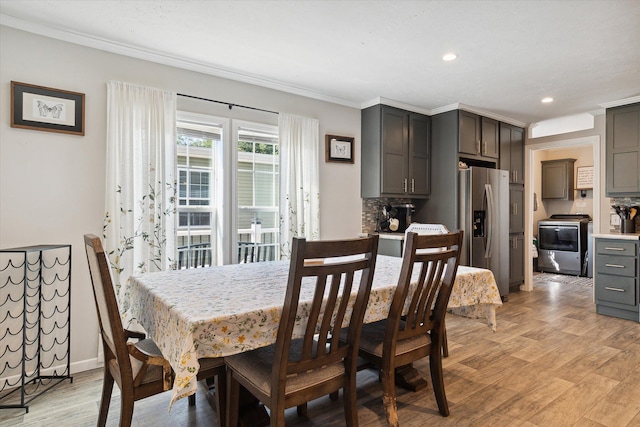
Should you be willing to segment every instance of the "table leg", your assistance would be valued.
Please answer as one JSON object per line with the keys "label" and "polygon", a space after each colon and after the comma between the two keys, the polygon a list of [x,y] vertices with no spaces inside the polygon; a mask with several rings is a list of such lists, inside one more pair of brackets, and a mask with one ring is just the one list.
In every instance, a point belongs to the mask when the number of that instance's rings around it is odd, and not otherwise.
{"label": "table leg", "polygon": [[[270,418],[264,406],[245,388],[241,386],[240,393],[239,416],[239,427],[257,427],[268,426],[270,423]],[[214,378],[207,378],[206,381],[208,388],[206,395],[207,400],[211,407],[216,411],[219,416],[218,418],[226,419],[226,414],[222,416],[222,411],[226,411],[226,408],[221,408],[216,391],[217,384],[214,382]]]}

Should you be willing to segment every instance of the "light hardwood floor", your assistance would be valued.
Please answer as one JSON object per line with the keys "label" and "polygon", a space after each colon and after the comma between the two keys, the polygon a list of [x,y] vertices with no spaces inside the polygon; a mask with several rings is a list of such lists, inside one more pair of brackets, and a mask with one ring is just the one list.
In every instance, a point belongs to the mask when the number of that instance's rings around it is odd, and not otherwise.
{"label": "light hardwood floor", "polygon": [[[537,284],[533,292],[512,293],[507,303],[498,310],[498,330],[493,333],[483,321],[448,315],[447,320],[450,355],[444,362],[445,382],[451,414],[447,419],[439,415],[431,387],[416,393],[398,390],[399,419],[402,426],[578,426],[582,427],[605,426],[613,427],[640,426],[640,324],[595,314],[591,287],[563,284]],[[27,415],[24,410],[0,409],[0,426],[92,426],[96,423],[102,382],[99,370],[75,374],[73,384],[65,383],[33,401]],[[136,403],[134,414],[134,426],[216,426],[214,414],[202,393],[198,393],[196,407],[189,408],[185,399],[177,402],[171,411],[167,411],[169,394],[165,393]],[[381,386],[374,371],[359,372],[359,418],[361,427],[385,426],[381,398]],[[294,409],[289,411],[287,423],[291,426],[339,426],[344,424],[341,398],[335,402],[326,397],[310,403],[307,419],[297,417]],[[119,395],[116,386],[107,425],[116,426],[118,421]],[[428,378],[428,361],[416,363],[417,368]]]}

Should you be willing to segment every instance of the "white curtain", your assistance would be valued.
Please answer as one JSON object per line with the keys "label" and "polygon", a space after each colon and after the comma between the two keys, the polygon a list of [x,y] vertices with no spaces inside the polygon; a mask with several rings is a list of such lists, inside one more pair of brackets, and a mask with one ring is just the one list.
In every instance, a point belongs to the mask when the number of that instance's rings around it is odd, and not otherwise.
{"label": "white curtain", "polygon": [[319,208],[320,204],[319,195],[319,121],[315,119],[280,113],[279,118],[279,130],[281,197],[280,204],[281,258],[288,259],[291,253],[291,242],[293,237],[305,237],[309,240],[318,240],[320,235],[319,226]]}
{"label": "white curtain", "polygon": [[109,255],[117,294],[120,296],[121,310],[126,311],[127,298],[121,293],[129,287],[123,286],[131,275],[152,271],[158,271],[175,268],[176,234],[176,93],[114,81],[109,81],[107,85],[107,136],[106,209],[103,229],[106,250]]}

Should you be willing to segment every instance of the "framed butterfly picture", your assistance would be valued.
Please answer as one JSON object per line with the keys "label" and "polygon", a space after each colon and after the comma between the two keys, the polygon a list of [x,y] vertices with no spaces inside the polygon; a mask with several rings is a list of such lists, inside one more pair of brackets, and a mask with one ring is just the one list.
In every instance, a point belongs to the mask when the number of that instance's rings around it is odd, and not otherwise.
{"label": "framed butterfly picture", "polygon": [[11,81],[11,127],[80,135],[84,135],[84,122],[85,94],[46,87]]}
{"label": "framed butterfly picture", "polygon": [[347,137],[332,135],[325,135],[326,151],[325,162],[354,163],[354,137]]}

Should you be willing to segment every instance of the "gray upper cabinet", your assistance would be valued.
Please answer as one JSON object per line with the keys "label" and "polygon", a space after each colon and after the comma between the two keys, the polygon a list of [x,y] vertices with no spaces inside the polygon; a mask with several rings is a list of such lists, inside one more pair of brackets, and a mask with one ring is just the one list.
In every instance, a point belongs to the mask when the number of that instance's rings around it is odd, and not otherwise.
{"label": "gray upper cabinet", "polygon": [[499,158],[499,123],[495,120],[479,116],[473,113],[460,110],[459,115],[459,152],[464,155],[468,155],[474,158],[486,158],[495,159]]}
{"label": "gray upper cabinet", "polygon": [[640,103],[636,103],[625,106],[607,109],[606,114],[606,193],[608,197],[625,196],[640,196]]}
{"label": "gray upper cabinet", "polygon": [[510,183],[515,184],[524,184],[524,129],[519,127],[504,123],[500,123],[500,169],[506,170],[510,170]]}
{"label": "gray upper cabinet", "polygon": [[481,119],[481,155],[487,157],[498,159],[500,155],[499,148],[499,122],[495,120],[483,117]]}
{"label": "gray upper cabinet", "polygon": [[361,187],[362,198],[391,197],[408,197],[423,198],[429,196],[430,182],[430,117],[384,105],[376,105],[362,110]]}
{"label": "gray upper cabinet", "polygon": [[575,159],[555,159],[557,160],[542,161],[542,199],[569,200],[574,200],[574,167]]}
{"label": "gray upper cabinet", "polygon": [[480,129],[480,118],[478,115],[461,110],[459,113],[459,152],[464,154],[475,155],[480,155],[480,140],[481,136]]}
{"label": "gray upper cabinet", "polygon": [[430,191],[430,117],[415,113],[410,113],[409,119],[409,193],[412,195],[428,196]]}

